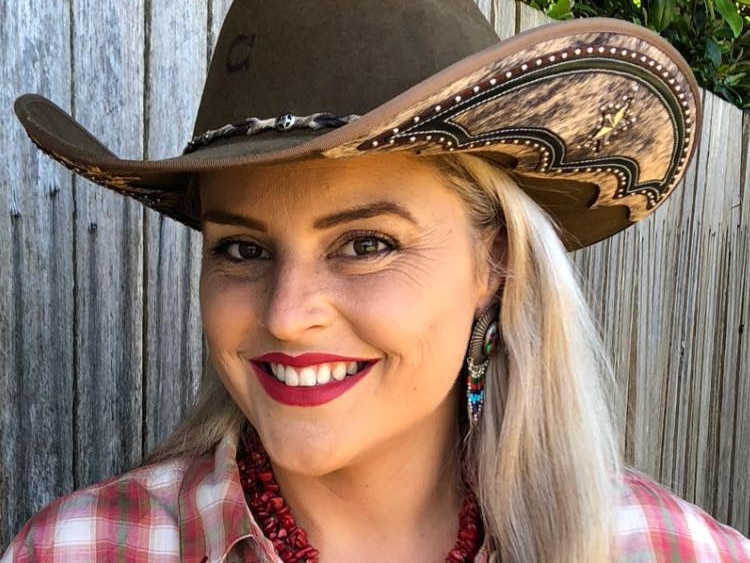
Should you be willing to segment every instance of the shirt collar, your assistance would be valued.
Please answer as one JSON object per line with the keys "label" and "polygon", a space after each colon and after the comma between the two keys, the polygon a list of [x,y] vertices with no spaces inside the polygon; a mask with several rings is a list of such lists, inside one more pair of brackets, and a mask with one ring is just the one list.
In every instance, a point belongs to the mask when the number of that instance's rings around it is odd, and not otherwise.
{"label": "shirt collar", "polygon": [[179,523],[181,560],[190,563],[218,563],[224,560],[237,542],[247,538],[257,543],[261,550],[267,554],[269,561],[273,561],[273,545],[265,537],[251,515],[241,486],[236,459],[239,432],[231,432],[215,448],[213,457],[208,456],[196,459],[187,469],[179,494]]}

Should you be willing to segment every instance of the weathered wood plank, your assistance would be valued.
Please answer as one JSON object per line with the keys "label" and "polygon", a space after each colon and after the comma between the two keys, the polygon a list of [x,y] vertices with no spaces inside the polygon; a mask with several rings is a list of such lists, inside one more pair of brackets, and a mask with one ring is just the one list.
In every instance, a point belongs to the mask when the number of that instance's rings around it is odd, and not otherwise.
{"label": "weathered wood plank", "polygon": [[[192,401],[200,379],[203,364],[198,295],[201,254],[201,239],[198,233],[151,210],[146,210],[146,329],[144,345],[145,365],[145,394],[144,447],[147,452],[170,434]],[[147,157],[152,159],[169,157],[180,153],[192,135],[192,121],[188,116],[197,112],[206,72],[208,6],[204,3],[187,3],[181,0],[166,0],[153,4],[150,11],[147,89]],[[184,108],[177,117],[173,108]],[[190,39],[204,37],[204,42]]]}
{"label": "weathered wood plank", "polygon": [[491,23],[493,22],[493,4],[492,0],[474,0],[475,3],[487,20]]}
{"label": "weathered wood plank", "polygon": [[722,318],[725,311],[726,279],[725,250],[727,239],[727,222],[731,214],[732,193],[739,185],[739,151],[741,139],[741,120],[730,111],[730,106],[706,93],[706,112],[711,124],[704,134],[707,145],[706,169],[698,168],[698,183],[705,187],[700,193],[702,197],[695,202],[700,219],[696,226],[700,236],[698,259],[700,263],[696,289],[697,308],[701,319],[695,326],[695,342],[699,353],[695,355],[695,369],[699,379],[694,389],[697,393],[694,398],[696,420],[693,425],[695,442],[694,455],[690,460],[694,465],[694,501],[710,510],[714,510],[715,492],[715,457],[718,453],[717,441],[718,411],[717,400],[722,379],[721,359],[726,327]]}
{"label": "weathered wood plank", "polygon": [[496,32],[500,39],[506,39],[515,35],[516,31],[517,9],[516,7],[517,3],[512,0],[493,0],[493,18],[492,22]]}
{"label": "weathered wood plank", "polygon": [[521,2],[516,2],[517,16],[517,33],[531,29],[550,22],[553,21],[544,14],[544,13],[529,6]]}
{"label": "weathered wood plank", "polygon": [[[664,422],[665,444],[662,455],[661,481],[679,494],[685,496],[690,487],[687,478],[688,467],[687,460],[690,447],[691,393],[695,371],[692,364],[695,343],[693,329],[697,312],[695,295],[698,263],[695,250],[698,246],[694,225],[696,218],[695,201],[700,189],[698,185],[698,171],[706,166],[707,150],[708,146],[706,142],[699,144],[696,157],[687,171],[678,192],[668,202],[666,207],[674,229],[676,262],[674,267],[675,279],[673,290],[670,339],[666,342],[670,351],[667,366],[668,385],[666,399],[666,417]],[[711,118],[705,117],[705,124]]]}
{"label": "weathered wood plank", "polygon": [[[77,444],[76,485],[80,486],[100,480],[122,471],[140,461],[142,444],[143,300],[143,223],[141,206],[130,200],[76,178],[76,328],[76,356],[77,398],[75,407]],[[75,116],[96,135],[106,141],[115,153],[132,158],[143,156],[143,137],[145,8],[143,0],[78,0],[73,4],[74,106]]]}
{"label": "weathered wood plank", "polygon": [[33,513],[59,496],[73,489],[73,313],[73,238],[72,234],[73,198],[70,174],[37,151],[28,140],[12,111],[13,100],[23,93],[38,92],[50,97],[64,107],[69,106],[71,93],[70,17],[66,3],[34,0],[3,7],[0,17],[0,131],[0,391],[3,399],[0,415],[0,552]]}
{"label": "weathered wood plank", "polygon": [[740,310],[739,315],[740,324],[736,331],[738,343],[738,355],[735,367],[731,366],[735,371],[735,416],[733,425],[734,437],[732,448],[732,467],[730,479],[726,483],[729,495],[729,521],[746,535],[750,537],[750,485],[749,481],[750,465],[750,336],[750,281],[748,273],[750,269],[750,115],[746,111],[743,117],[743,148],[742,163],[744,167],[743,184],[739,199],[733,207],[733,220],[737,221],[736,243],[732,246],[736,257],[735,278],[730,286],[730,290]]}
{"label": "weathered wood plank", "polygon": [[716,268],[721,282],[715,289],[716,299],[714,307],[718,325],[716,357],[712,371],[714,378],[714,394],[711,407],[712,418],[716,423],[707,459],[709,469],[706,480],[713,494],[710,507],[713,514],[724,522],[730,521],[731,492],[729,486],[733,469],[732,451],[736,443],[741,446],[742,436],[735,436],[737,380],[737,367],[741,351],[742,297],[744,280],[748,274],[746,266],[738,262],[741,252],[739,201],[742,195],[742,111],[725,103],[720,103],[723,110],[720,120],[723,140],[725,148],[723,155],[725,167],[712,181],[723,194],[721,225],[721,239],[719,250],[721,257],[720,268]]}

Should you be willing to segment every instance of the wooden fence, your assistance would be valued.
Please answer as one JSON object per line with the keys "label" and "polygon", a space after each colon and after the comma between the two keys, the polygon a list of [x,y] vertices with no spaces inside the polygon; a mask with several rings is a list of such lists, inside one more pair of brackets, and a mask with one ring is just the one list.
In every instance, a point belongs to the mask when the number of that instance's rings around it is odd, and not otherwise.
{"label": "wooden fence", "polygon": [[[170,432],[193,396],[202,369],[202,345],[197,298],[200,244],[198,235],[127,200],[78,179],[34,150],[10,112],[16,95],[38,91],[65,108],[124,157],[153,158],[177,154],[189,136],[213,44],[230,0],[0,0],[0,405],[0,551],[28,517],[54,498],[127,469]],[[744,326],[750,309],[750,174],[747,164],[750,122],[743,112],[705,93],[704,135],[683,187],[651,219],[574,257],[615,360],[621,396],[616,405],[626,459],[746,534],[750,532],[750,347]],[[544,22],[539,14],[510,0],[476,0],[502,38]]]}

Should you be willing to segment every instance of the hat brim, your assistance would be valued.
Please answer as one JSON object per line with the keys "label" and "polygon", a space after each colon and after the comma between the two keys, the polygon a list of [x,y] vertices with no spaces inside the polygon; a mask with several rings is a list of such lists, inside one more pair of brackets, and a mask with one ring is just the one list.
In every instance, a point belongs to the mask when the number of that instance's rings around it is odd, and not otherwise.
{"label": "hat brim", "polygon": [[650,214],[670,194],[680,180],[693,153],[700,124],[700,93],[688,65],[671,45],[645,28],[617,20],[594,18],[548,25],[527,31],[466,58],[423,81],[357,119],[337,129],[268,131],[249,137],[235,137],[214,142],[191,153],[160,160],[122,160],[54,103],[38,95],[25,95],[16,100],[15,111],[31,139],[42,150],[78,174],[133,198],[191,227],[200,229],[199,218],[185,197],[190,180],[197,173],[230,167],[279,162],[308,157],[347,158],[380,152],[409,151],[422,156],[461,152],[493,156],[557,222],[566,245],[573,250],[602,240]]}

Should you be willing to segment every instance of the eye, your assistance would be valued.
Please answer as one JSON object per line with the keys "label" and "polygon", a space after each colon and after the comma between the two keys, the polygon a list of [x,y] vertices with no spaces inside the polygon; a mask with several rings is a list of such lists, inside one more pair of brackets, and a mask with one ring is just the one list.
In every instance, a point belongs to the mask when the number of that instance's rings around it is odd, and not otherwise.
{"label": "eye", "polygon": [[252,260],[265,260],[270,258],[269,252],[256,243],[240,241],[226,241],[218,246],[214,252],[217,254],[226,256],[232,260],[238,262]]}
{"label": "eye", "polygon": [[371,234],[353,234],[344,244],[338,254],[345,257],[363,257],[380,255],[390,252],[396,248],[395,242],[383,236]]}

